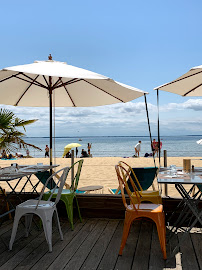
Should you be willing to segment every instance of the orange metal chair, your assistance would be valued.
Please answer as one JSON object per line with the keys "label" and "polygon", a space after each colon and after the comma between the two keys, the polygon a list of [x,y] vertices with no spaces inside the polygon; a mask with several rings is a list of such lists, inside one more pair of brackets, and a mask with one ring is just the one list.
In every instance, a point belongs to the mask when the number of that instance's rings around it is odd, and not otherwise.
{"label": "orange metal chair", "polygon": [[[126,163],[122,161],[121,160],[118,164],[122,166],[120,167],[124,167],[127,172],[127,175],[133,175],[134,179],[135,179],[138,186],[137,187],[132,179],[132,181],[134,185],[135,190],[139,192],[140,196],[140,200],[141,202],[144,201],[151,202],[155,204],[162,204],[162,199],[160,194],[159,191],[151,190],[143,190],[133,170],[131,166]],[[137,197],[135,193],[133,192],[131,195],[132,199],[135,204],[138,203]],[[125,174],[121,168],[122,174],[123,175]]]}
{"label": "orange metal chair", "polygon": [[[160,204],[153,204],[141,203],[140,199],[141,197],[140,193],[135,189],[134,184],[131,177],[129,173],[125,168],[120,165],[116,165],[115,167],[119,184],[121,191],[123,203],[126,209],[125,214],[124,228],[123,231],[122,240],[119,252],[119,255],[122,255],[123,250],[126,243],[132,222],[136,219],[143,218],[148,218],[154,221],[157,227],[158,235],[163,256],[164,259],[167,259],[166,250],[166,235],[165,218],[163,210],[163,206]],[[136,195],[138,203],[135,205],[131,196],[132,193],[129,188],[126,179],[126,174],[130,181]],[[130,199],[131,203],[130,205],[127,204],[124,192],[124,186]],[[122,172],[126,172],[125,173],[124,177]]]}

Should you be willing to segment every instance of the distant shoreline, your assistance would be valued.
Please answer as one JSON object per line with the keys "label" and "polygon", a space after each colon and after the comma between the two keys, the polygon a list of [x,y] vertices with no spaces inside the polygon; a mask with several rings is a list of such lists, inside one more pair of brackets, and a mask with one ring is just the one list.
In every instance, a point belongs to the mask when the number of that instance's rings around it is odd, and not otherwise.
{"label": "distant shoreline", "polygon": [[[145,138],[150,138],[149,134],[148,136],[142,135],[105,135],[101,136],[99,135],[93,135],[95,136],[89,135],[90,136],[86,135],[84,136],[80,135],[82,136],[57,136],[52,138],[56,138],[82,138],[99,137],[97,138],[106,137],[104,138],[111,137],[124,137],[124,138],[131,137],[138,138],[140,137]],[[198,134],[200,135],[161,135],[160,138],[167,137],[187,137],[187,136],[191,137],[195,137],[200,136],[202,137],[202,135]],[[47,136],[40,136],[38,137],[26,136],[26,138],[48,138],[48,139],[51,137]],[[159,136],[157,135],[153,135],[152,138],[155,137],[155,138]]]}

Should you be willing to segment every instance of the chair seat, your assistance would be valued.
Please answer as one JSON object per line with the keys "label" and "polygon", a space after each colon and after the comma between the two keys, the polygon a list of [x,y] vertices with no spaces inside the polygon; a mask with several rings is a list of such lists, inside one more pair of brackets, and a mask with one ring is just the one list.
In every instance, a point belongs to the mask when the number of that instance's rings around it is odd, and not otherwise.
{"label": "chair seat", "polygon": [[[18,205],[17,208],[24,208],[35,209],[38,202],[38,200],[28,200]],[[53,207],[55,203],[51,201],[49,201],[41,200],[38,206],[38,208],[51,208]]]}
{"label": "chair seat", "polygon": [[[75,192],[73,190],[69,189],[63,189],[61,195],[64,194],[72,194]],[[55,194],[56,196],[58,192],[58,189],[55,189],[54,193],[53,194],[53,199]],[[49,193],[53,191],[49,191],[44,194],[51,194]]]}
{"label": "chair seat", "polygon": [[[163,206],[160,204],[149,204],[143,203],[145,204],[141,203],[143,204],[135,204],[136,209],[139,211],[144,211],[144,210],[148,212],[150,209],[150,212],[162,212],[163,210]],[[137,211],[134,208],[132,204],[130,205],[128,205],[127,210],[130,211]]]}

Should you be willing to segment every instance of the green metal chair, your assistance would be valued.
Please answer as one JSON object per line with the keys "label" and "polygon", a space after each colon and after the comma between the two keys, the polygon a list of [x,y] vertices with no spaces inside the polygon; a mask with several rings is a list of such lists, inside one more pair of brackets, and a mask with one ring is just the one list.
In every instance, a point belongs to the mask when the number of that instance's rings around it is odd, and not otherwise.
{"label": "green metal chair", "polygon": [[[66,189],[63,189],[61,195],[60,200],[64,202],[65,204],[68,217],[69,221],[71,225],[72,230],[74,229],[73,220],[73,202],[74,198],[76,199],[76,203],[80,220],[82,223],[82,218],[81,216],[77,198],[76,196],[76,192],[79,180],[82,167],[84,159],[83,161],[83,159],[74,163],[70,168],[70,170],[73,170],[74,174],[72,181],[71,179],[71,184],[70,188]],[[43,199],[46,200],[49,198],[51,191],[48,191],[43,195]],[[53,199],[56,198],[58,190],[59,189],[56,189],[52,196]],[[76,171],[76,167],[77,165],[77,169]],[[71,173],[68,174],[71,175]]]}

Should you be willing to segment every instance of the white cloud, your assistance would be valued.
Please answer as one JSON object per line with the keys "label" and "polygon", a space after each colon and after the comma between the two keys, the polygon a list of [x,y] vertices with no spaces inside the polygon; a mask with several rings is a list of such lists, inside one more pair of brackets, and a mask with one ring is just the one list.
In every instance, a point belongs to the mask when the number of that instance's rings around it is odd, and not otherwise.
{"label": "white cloud", "polygon": [[190,99],[182,103],[170,103],[165,106],[160,106],[160,110],[162,111],[177,110],[186,110],[188,109],[196,111],[202,111],[202,99]]}
{"label": "white cloud", "polygon": [[[124,104],[122,103],[106,106],[82,108],[63,107],[55,108],[55,116],[56,136],[74,136],[79,134],[84,135],[148,135],[147,119],[146,115],[145,104],[144,102],[129,102]],[[197,112],[202,110],[202,99],[190,99],[182,103],[169,103],[160,107],[160,121],[161,133],[165,135],[180,134],[197,134],[202,133],[202,121]],[[49,136],[49,108],[16,107],[10,106],[2,106],[10,109],[19,117],[23,119],[39,119],[37,122],[27,127],[27,136]],[[157,135],[157,106],[148,102],[148,107],[152,134]]]}

